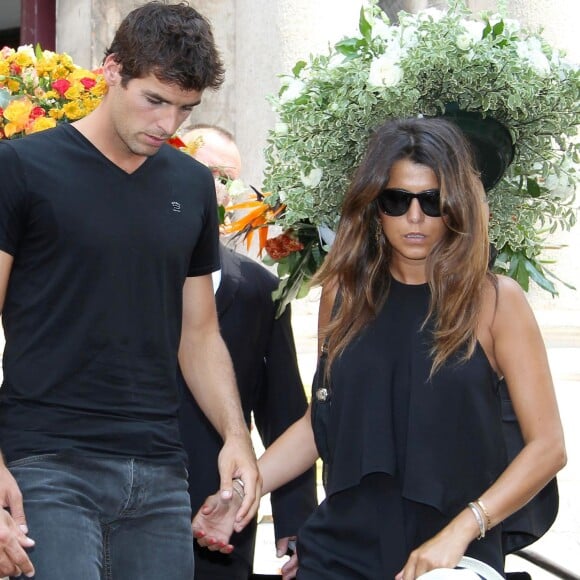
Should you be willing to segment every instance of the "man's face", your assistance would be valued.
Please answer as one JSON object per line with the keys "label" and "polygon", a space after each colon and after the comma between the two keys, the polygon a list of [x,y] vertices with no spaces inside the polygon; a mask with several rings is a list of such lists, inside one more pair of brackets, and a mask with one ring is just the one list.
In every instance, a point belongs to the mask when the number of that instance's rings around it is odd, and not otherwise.
{"label": "man's face", "polygon": [[202,144],[195,153],[194,157],[199,161],[205,164],[212,172],[216,181],[216,186],[217,200],[219,205],[227,206],[230,201],[226,183],[238,179],[241,171],[241,157],[238,149],[234,142],[217,132],[211,129],[200,128],[192,130],[183,136],[183,142],[190,143],[201,137],[203,141]]}
{"label": "man's face", "polygon": [[121,83],[120,65],[114,62],[111,55],[105,61],[104,70],[109,86],[108,98],[110,106],[112,128],[116,141],[113,145],[136,156],[150,156],[155,154],[168,138],[175,134],[180,125],[188,118],[193,108],[201,102],[202,92],[194,90],[184,90],[176,85],[164,83],[152,74],[142,78],[131,79],[124,87]]}

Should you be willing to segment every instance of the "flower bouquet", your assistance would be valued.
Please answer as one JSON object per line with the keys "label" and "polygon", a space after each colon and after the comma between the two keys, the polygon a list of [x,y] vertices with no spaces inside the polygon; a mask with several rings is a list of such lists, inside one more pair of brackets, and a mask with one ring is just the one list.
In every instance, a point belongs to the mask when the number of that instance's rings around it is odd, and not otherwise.
{"label": "flower bouquet", "polygon": [[69,122],[79,119],[89,113],[97,106],[106,90],[106,85],[100,73],[86,70],[74,64],[70,56],[27,46],[21,46],[16,50],[6,47],[0,49],[0,138],[11,139],[53,127],[60,122]]}
{"label": "flower bouquet", "polygon": [[500,125],[507,136],[508,149],[496,143],[502,169],[488,185],[491,215],[490,236],[498,251],[496,269],[511,275],[527,290],[530,278],[553,295],[557,291],[539,257],[548,234],[559,228],[568,229],[576,222],[574,202],[580,144],[575,138],[579,121],[580,78],[578,68],[566,62],[562,54],[548,45],[540,35],[524,31],[517,22],[492,13],[475,16],[458,0],[445,12],[429,9],[413,14],[400,12],[398,25],[392,24],[374,1],[360,11],[359,35],[341,40],[325,54],[312,56],[309,61],[298,61],[290,75],[283,76],[279,94],[271,99],[279,120],[270,133],[266,150],[265,188],[271,192],[262,202],[279,209],[270,223],[281,227],[285,237],[295,241],[282,252],[270,253],[269,263],[276,264],[282,280],[276,296],[280,301],[280,311],[292,299],[306,293],[310,279],[323,260],[339,219],[342,200],[354,169],[358,166],[372,130],[389,117],[453,115],[476,115]]}

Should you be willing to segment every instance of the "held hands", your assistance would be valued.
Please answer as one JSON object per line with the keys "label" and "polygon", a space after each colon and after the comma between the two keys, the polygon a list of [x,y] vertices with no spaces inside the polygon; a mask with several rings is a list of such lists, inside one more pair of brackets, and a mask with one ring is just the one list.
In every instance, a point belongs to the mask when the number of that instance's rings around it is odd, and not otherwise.
{"label": "held hands", "polygon": [[220,476],[220,492],[224,500],[231,498],[234,493],[233,481],[239,479],[243,486],[243,500],[235,516],[234,531],[239,532],[252,520],[258,509],[260,501],[262,484],[249,434],[246,430],[245,432],[227,437],[218,458],[218,465]]}
{"label": "held hands", "polygon": [[226,554],[231,553],[234,546],[228,542],[234,530],[234,525],[236,521],[236,516],[243,499],[243,488],[237,479],[233,484],[234,494],[225,498],[223,493],[219,491],[208,497],[192,521],[192,531],[200,546],[206,547],[211,551],[219,551]]}
{"label": "held hands", "polygon": [[26,525],[21,493],[15,480],[6,467],[2,466],[0,470],[0,493],[1,507],[9,509],[0,509],[0,576],[18,576],[22,574],[28,577],[34,576],[34,568],[24,548],[34,547],[34,541],[26,536],[28,529]]}

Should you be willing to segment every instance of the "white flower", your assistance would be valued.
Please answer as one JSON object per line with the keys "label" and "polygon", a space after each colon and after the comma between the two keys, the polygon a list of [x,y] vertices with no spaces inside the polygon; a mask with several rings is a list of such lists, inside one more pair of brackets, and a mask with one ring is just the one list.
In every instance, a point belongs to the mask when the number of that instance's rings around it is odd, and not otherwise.
{"label": "white flower", "polygon": [[388,40],[393,38],[394,28],[386,22],[381,19],[374,21],[372,29],[372,38],[379,38]]}
{"label": "white flower", "polygon": [[489,24],[492,28],[497,24],[503,21],[503,19],[501,15],[496,13],[489,16]]}
{"label": "white flower", "polygon": [[565,201],[574,197],[575,191],[574,186],[570,184],[567,178],[564,174],[558,176],[551,174],[546,179],[544,185],[550,191],[550,195]]}
{"label": "white flower", "polygon": [[390,60],[394,63],[398,64],[407,53],[407,49],[402,47],[399,42],[395,42],[388,45],[385,51],[382,56],[385,60]]}
{"label": "white flower", "polygon": [[392,58],[391,54],[385,54],[380,57],[373,60],[370,67],[368,81],[370,85],[378,87],[382,86],[391,87],[395,86],[400,82],[403,77],[403,72],[401,68],[398,64],[398,60]]}
{"label": "white flower", "polygon": [[17,52],[21,54],[25,54],[31,58],[32,60],[36,62],[36,57],[34,49],[32,45],[23,45],[18,47]]}
{"label": "white flower", "polygon": [[545,54],[536,51],[530,54],[529,59],[530,64],[535,71],[541,76],[547,76],[550,72],[550,63]]}
{"label": "white flower", "polygon": [[462,33],[457,36],[456,40],[456,44],[459,49],[463,51],[467,51],[471,46],[473,42],[472,39],[468,33]]}
{"label": "white flower", "polygon": [[234,198],[242,195],[248,192],[248,188],[244,182],[240,179],[231,180],[227,185],[228,192],[230,196]]}
{"label": "white flower", "polygon": [[288,134],[288,126],[286,123],[280,122],[276,122],[274,127],[274,131],[276,135],[282,136]]}
{"label": "white flower", "polygon": [[456,42],[457,46],[462,50],[467,50],[474,44],[478,42],[482,39],[484,27],[484,23],[480,21],[468,20],[463,20],[461,24],[464,30],[464,32],[458,35]]}
{"label": "white flower", "polygon": [[541,76],[546,76],[550,71],[550,62],[544,53],[543,53],[540,41],[536,38],[531,37],[524,41],[520,41],[516,43],[516,49],[519,57],[528,62],[531,67]]}
{"label": "white flower", "polygon": [[28,67],[22,70],[22,77],[25,82],[36,87],[38,84],[38,74],[36,68]]}
{"label": "white flower", "polygon": [[280,103],[285,103],[294,100],[299,97],[302,93],[305,87],[304,82],[298,79],[292,78],[284,84],[282,88],[286,87],[280,96]]}
{"label": "white flower", "polygon": [[322,178],[323,173],[322,169],[318,168],[319,167],[315,167],[306,175],[302,170],[300,175],[303,185],[307,188],[315,188],[320,182]]}
{"label": "white flower", "polygon": [[504,18],[503,23],[504,21],[504,34],[507,36],[512,36],[516,34],[520,31],[521,27],[518,21],[512,19]]}
{"label": "white flower", "polygon": [[344,55],[340,54],[341,53],[337,53],[332,55],[332,56],[329,60],[327,65],[328,69],[334,69],[338,67],[344,63],[345,59]]}
{"label": "white flower", "polygon": [[419,38],[417,25],[413,24],[401,28],[400,35],[401,43],[402,47],[405,47],[405,50],[413,47],[417,45]]}

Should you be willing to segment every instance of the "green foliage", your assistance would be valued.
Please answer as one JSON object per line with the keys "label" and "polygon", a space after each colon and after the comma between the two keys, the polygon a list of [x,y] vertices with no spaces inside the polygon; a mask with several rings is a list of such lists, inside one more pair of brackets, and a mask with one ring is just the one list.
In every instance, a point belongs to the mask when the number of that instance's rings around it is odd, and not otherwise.
{"label": "green foliage", "polygon": [[[472,15],[459,0],[446,13],[430,8],[415,15],[400,13],[400,25],[391,25],[374,2],[361,11],[358,36],[341,40],[328,53],[311,56],[308,62],[300,61],[290,76],[284,76],[279,96],[270,99],[280,120],[269,136],[266,157],[265,188],[272,193],[268,203],[286,203],[286,211],[276,222],[283,227],[296,230],[303,222],[333,228],[337,226],[342,200],[351,176],[360,161],[372,129],[390,117],[442,114],[447,103],[456,103],[465,111],[478,111],[503,123],[509,129],[516,147],[515,158],[506,175],[490,193],[491,222],[490,234],[503,259],[501,268],[527,288],[531,279],[549,292],[557,292],[538,260],[550,232],[572,227],[576,221],[575,194],[580,143],[576,136],[579,119],[580,74],[578,68],[566,62],[562,54],[548,45],[540,35],[522,30],[518,22],[492,14]],[[320,242],[312,242],[309,249],[325,256]]]}

